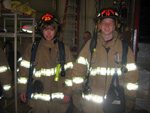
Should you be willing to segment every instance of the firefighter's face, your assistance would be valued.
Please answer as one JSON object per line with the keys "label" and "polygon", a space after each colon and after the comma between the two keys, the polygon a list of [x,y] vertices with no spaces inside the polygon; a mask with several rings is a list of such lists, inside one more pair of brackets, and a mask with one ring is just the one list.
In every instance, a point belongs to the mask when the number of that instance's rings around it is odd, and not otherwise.
{"label": "firefighter's face", "polygon": [[114,19],[110,18],[106,18],[102,20],[100,24],[100,28],[102,32],[103,35],[113,35],[113,31],[115,30],[115,23]]}
{"label": "firefighter's face", "polygon": [[46,40],[50,40],[54,38],[55,34],[55,30],[52,26],[48,26],[43,29],[43,34],[46,39]]}
{"label": "firefighter's face", "polygon": [[84,33],[83,38],[83,39],[86,43],[91,37],[89,33]]}

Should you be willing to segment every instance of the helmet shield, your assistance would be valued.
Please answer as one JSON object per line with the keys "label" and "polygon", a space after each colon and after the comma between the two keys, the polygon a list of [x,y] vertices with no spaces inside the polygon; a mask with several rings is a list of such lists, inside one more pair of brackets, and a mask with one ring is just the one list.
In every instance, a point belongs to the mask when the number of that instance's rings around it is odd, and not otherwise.
{"label": "helmet shield", "polygon": [[111,18],[115,20],[118,19],[118,13],[112,9],[105,9],[100,12],[98,14],[96,18],[96,22],[100,19],[101,20],[105,18]]}

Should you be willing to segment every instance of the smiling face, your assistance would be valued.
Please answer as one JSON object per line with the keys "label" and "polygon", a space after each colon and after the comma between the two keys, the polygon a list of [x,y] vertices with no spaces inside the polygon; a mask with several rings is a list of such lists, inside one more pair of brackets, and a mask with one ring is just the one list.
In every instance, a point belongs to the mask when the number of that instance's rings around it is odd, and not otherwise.
{"label": "smiling face", "polygon": [[103,35],[109,37],[113,37],[113,32],[115,29],[115,23],[114,19],[110,18],[106,18],[102,20],[100,24],[100,28],[102,32]]}
{"label": "smiling face", "polygon": [[52,40],[53,39],[55,35],[57,30],[57,26],[55,22],[51,21],[48,21],[47,23],[46,21],[42,28],[44,38],[47,40]]}
{"label": "smiling face", "polygon": [[56,29],[52,28],[52,26],[48,26],[44,29],[43,30],[43,36],[44,36],[46,40],[52,40],[54,38],[55,34],[55,30]]}

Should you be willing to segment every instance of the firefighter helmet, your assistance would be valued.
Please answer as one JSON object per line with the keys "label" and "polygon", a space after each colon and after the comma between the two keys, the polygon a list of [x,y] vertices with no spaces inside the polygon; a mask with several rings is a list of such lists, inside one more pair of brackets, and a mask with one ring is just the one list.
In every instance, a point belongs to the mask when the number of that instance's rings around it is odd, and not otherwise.
{"label": "firefighter helmet", "polygon": [[57,19],[54,15],[50,14],[46,13],[48,14],[45,14],[43,15],[38,23],[38,28],[41,29],[42,29],[44,24],[49,22],[52,21],[56,24],[56,28],[59,28],[60,26],[60,24]]}
{"label": "firefighter helmet", "polygon": [[[119,16],[117,12],[118,11],[116,11],[111,8],[107,8],[109,9],[104,9],[99,12],[95,20],[96,23],[99,24],[100,24],[100,21],[105,18],[110,18],[114,19],[114,20],[116,24],[116,28],[120,28],[120,24],[118,23],[119,21]],[[97,30],[99,31],[100,29],[98,25],[96,26],[98,26]]]}
{"label": "firefighter helmet", "polygon": [[98,19],[102,20],[102,19],[106,18],[110,18],[117,19],[119,18],[119,16],[117,12],[110,8],[111,9],[107,8],[109,9],[104,9],[98,13],[97,18]]}

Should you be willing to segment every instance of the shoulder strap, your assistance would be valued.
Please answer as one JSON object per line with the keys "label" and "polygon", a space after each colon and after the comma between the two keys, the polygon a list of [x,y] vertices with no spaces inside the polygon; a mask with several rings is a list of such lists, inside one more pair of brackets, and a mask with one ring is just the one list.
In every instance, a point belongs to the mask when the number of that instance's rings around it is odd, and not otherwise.
{"label": "shoulder strap", "polygon": [[64,77],[65,77],[65,72],[64,68],[65,60],[65,50],[64,43],[62,41],[58,41],[59,51],[60,57],[61,71],[61,76]]}
{"label": "shoulder strap", "polygon": [[93,34],[93,38],[91,40],[90,44],[90,48],[91,56],[93,54],[94,50],[95,48],[96,50],[97,40],[97,33],[94,32]]}
{"label": "shoulder strap", "polygon": [[29,76],[27,88],[27,94],[26,95],[29,100],[31,98],[32,88],[32,82],[33,80],[32,75],[33,77],[34,64],[36,53],[40,40],[38,40],[34,42],[32,46],[31,52],[30,65]]}
{"label": "shoulder strap", "polygon": [[124,74],[125,73],[128,71],[126,67],[127,61],[127,57],[128,49],[128,45],[123,39],[122,42],[122,51],[123,49],[122,58],[122,66],[121,70]]}

